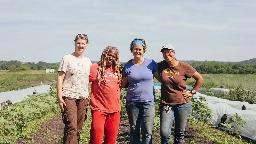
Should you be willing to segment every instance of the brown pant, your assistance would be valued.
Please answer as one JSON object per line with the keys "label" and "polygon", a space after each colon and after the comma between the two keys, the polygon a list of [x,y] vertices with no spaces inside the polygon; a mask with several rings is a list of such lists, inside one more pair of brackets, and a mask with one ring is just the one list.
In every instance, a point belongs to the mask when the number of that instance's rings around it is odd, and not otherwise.
{"label": "brown pant", "polygon": [[65,125],[64,132],[63,143],[66,144],[77,144],[79,140],[80,136],[80,133],[82,129],[83,123],[85,121],[86,117],[86,110],[88,102],[88,99],[78,99],[65,97],[63,98],[66,104],[65,108],[64,106],[64,111],[62,114],[62,118]]}

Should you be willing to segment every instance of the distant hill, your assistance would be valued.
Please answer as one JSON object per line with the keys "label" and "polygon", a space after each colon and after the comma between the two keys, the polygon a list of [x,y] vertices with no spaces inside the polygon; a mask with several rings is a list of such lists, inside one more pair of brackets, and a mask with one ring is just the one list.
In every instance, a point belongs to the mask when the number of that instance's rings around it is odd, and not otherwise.
{"label": "distant hill", "polygon": [[253,59],[241,61],[242,62],[237,62],[237,64],[249,64],[256,65],[256,58],[253,58]]}
{"label": "distant hill", "polygon": [[[238,62],[230,62],[216,61],[215,62],[223,63],[227,63],[238,64],[245,65],[249,64],[252,65],[256,65],[256,58],[251,59]],[[211,62],[213,61],[209,61],[205,60],[207,61],[202,61],[188,60],[181,60],[181,61],[191,64],[195,62]]]}

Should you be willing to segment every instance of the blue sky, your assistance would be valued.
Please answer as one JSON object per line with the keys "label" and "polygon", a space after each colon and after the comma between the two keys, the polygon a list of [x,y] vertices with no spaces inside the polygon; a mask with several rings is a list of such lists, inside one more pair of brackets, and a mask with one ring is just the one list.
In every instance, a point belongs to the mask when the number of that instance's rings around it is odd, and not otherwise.
{"label": "blue sky", "polygon": [[124,62],[133,57],[129,49],[130,42],[135,38],[144,38],[149,48],[143,57],[147,58],[151,58],[157,61],[163,60],[160,50],[162,45],[170,43],[176,48],[176,58],[180,60],[221,61],[225,61],[236,62],[250,59],[256,57],[256,0],[218,0],[212,1],[196,0],[192,1],[186,0],[182,1],[178,0],[163,0],[159,1],[147,0],[136,1],[112,0],[27,0],[0,0],[0,60],[16,60],[23,61],[39,62],[37,61],[54,62],[59,62],[63,56],[74,51],[74,38],[76,34],[81,33],[88,34],[90,42],[84,54],[93,61],[99,61],[102,50],[109,45],[114,45],[119,49],[120,55],[120,60]]}

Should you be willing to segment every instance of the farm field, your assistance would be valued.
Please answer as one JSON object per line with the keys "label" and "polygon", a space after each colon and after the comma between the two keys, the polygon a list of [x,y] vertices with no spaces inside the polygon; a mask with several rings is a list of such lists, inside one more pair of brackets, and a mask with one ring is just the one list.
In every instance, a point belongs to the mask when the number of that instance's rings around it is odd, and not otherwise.
{"label": "farm field", "polygon": [[15,90],[23,89],[26,88],[39,85],[42,81],[45,84],[55,82],[57,75],[56,73],[45,73],[45,71],[43,70],[33,70],[17,72],[10,72],[2,70],[0,72],[0,92]]}
{"label": "farm field", "polygon": [[[52,84],[53,89],[47,94],[41,94],[37,96],[34,96],[27,100],[12,105],[8,108],[0,109],[0,143],[16,143],[20,144],[27,143],[36,143],[59,144],[63,135],[63,130],[64,126],[62,122],[57,100],[55,84]],[[188,143],[200,143],[204,144],[223,143],[256,143],[239,137],[217,129],[208,124],[190,117],[186,130],[186,137],[185,141]],[[217,79],[219,80],[213,81],[217,88],[219,84],[229,84],[230,87],[236,87],[235,83],[245,83],[245,79],[249,83],[255,82],[255,75],[241,75],[242,78],[233,78],[234,75],[203,75],[205,83],[211,82],[211,78]],[[57,79],[56,78],[56,73],[52,74],[45,74],[44,71],[36,71],[12,73],[4,72],[0,71],[1,80],[3,75],[7,78],[15,75],[25,77],[29,77],[33,80],[29,80],[29,78],[20,80],[22,83],[37,82]],[[122,104],[122,111],[120,127],[117,142],[119,144],[125,144],[129,142],[129,127],[127,115],[124,107],[125,103],[125,95],[126,91],[122,90],[121,100]],[[84,124],[83,130],[81,136],[81,143],[86,144],[89,142],[91,116],[90,118],[90,109],[88,109],[88,117]],[[153,142],[155,144],[160,144],[159,120],[159,116],[157,113],[155,119]],[[160,97],[160,93],[156,93],[157,103],[158,103]],[[23,89],[22,85],[17,85],[18,89]],[[38,78],[40,79],[32,78],[37,76],[42,78]],[[220,79],[221,83],[217,83]],[[155,109],[159,109],[157,105]],[[239,77],[239,74],[234,76]]]}
{"label": "farm field", "polygon": [[[228,89],[232,89],[237,87],[240,86],[249,90],[256,90],[256,86],[255,83],[256,79],[256,75],[254,74],[202,74],[203,78],[204,79],[201,87],[208,88],[210,88],[214,87],[218,88],[222,85],[223,85]],[[189,79],[187,83],[190,85],[194,82],[192,79]]]}
{"label": "farm field", "polygon": [[[248,75],[240,74],[202,74],[203,78],[204,78],[203,82],[201,86],[204,90],[205,91],[200,91],[203,93],[212,96],[214,96],[234,101],[243,101],[248,102],[251,104],[256,104],[256,87],[255,83],[256,79],[256,75],[254,74],[246,74]],[[225,93],[227,94],[212,91],[210,88],[219,88],[223,85],[224,89],[230,89],[229,93]],[[187,81],[187,85],[192,85],[194,84],[194,80],[190,79]]]}
{"label": "farm field", "polygon": [[[16,143],[20,144],[27,143],[39,143],[56,144],[61,143],[61,139],[63,135],[63,130],[64,126],[62,122],[56,98],[56,89],[54,89],[48,94],[43,94],[33,97],[32,98],[13,105],[8,109],[1,110],[0,126],[5,128],[1,130],[0,139],[0,143]],[[244,140],[233,136],[227,133],[220,130],[216,129],[209,125],[202,122],[196,120],[191,117],[188,123],[186,131],[186,142],[191,143],[234,143],[248,143]],[[129,139],[129,127],[127,115],[124,107],[122,107],[122,112],[120,128],[118,136],[117,143],[124,144],[128,143]],[[89,142],[89,135],[91,118],[90,115],[90,110],[88,110],[88,117],[84,124],[83,130],[81,136],[81,143],[86,144]],[[154,134],[153,139],[154,139],[153,144],[160,144],[159,131],[159,115],[157,114],[155,118]],[[122,93],[122,97],[124,97],[125,92],[123,89]],[[159,101],[159,93],[157,93],[157,97]],[[40,100],[43,95],[44,99]],[[3,121],[4,117],[7,121]]]}

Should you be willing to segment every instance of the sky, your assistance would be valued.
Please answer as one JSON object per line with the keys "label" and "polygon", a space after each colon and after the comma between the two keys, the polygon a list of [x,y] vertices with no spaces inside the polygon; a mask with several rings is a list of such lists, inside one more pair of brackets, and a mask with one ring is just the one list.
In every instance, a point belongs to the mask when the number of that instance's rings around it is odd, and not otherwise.
{"label": "sky", "polygon": [[207,1],[203,0],[163,0],[159,1],[145,0],[87,0],[0,0],[0,61],[19,60],[17,61],[37,62],[41,61],[53,63],[60,61],[64,55],[72,53],[75,50],[74,39],[77,33],[88,34],[89,38],[89,44],[83,55],[94,61],[98,61],[104,48],[108,46],[116,46],[119,50],[121,62],[125,62],[134,57],[129,49],[131,41],[135,38],[144,38],[147,44],[147,51],[144,55],[145,58],[153,59],[158,62],[164,59],[160,51],[162,46],[169,43],[174,46],[177,60],[215,61],[236,62],[256,58],[256,0],[211,0]]}

